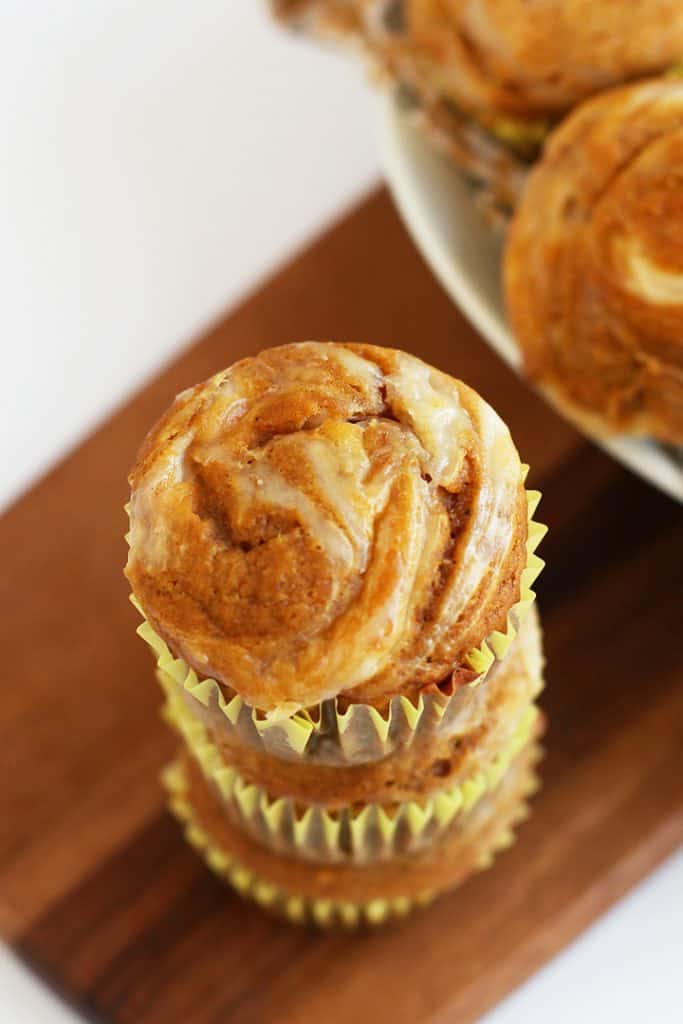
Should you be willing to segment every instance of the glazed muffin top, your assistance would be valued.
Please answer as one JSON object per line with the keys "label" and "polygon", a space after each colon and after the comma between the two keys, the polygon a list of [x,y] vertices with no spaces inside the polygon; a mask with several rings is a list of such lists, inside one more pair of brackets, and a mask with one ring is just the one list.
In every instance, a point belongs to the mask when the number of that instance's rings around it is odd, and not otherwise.
{"label": "glazed muffin top", "polygon": [[509,234],[505,259],[507,309],[530,375],[549,386],[593,431],[646,433],[672,443],[683,444],[683,80],[661,78],[605,92],[578,107],[551,136],[543,158],[532,173]]}
{"label": "glazed muffin top", "polygon": [[520,461],[506,426],[472,389],[403,352],[371,346],[308,342],[271,349],[240,362],[180,395],[147,437],[131,474],[130,550],[126,573],[147,618],[176,654],[203,676],[212,677],[264,712],[288,714],[334,696],[371,702],[469,675],[465,656],[495,629],[504,629],[511,606],[519,599],[521,574],[526,562],[527,506]]}
{"label": "glazed muffin top", "polygon": [[431,89],[474,112],[510,114],[523,117],[558,116],[584,98],[605,87],[665,69],[680,59],[683,48],[683,5],[677,0],[550,0],[410,0],[354,0],[366,13],[367,30],[376,36],[408,45],[404,55],[414,61],[402,65],[418,88]]}

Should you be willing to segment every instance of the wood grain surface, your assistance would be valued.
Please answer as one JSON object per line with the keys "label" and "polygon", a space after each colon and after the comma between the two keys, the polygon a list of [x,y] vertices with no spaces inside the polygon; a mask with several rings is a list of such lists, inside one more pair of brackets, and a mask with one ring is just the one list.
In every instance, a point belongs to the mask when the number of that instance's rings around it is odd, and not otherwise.
{"label": "wood grain surface", "polygon": [[[381,1015],[396,1024],[472,1021],[541,965],[683,840],[683,664],[680,652],[683,519],[680,509],[585,442],[513,377],[466,324],[422,264],[384,192],[375,193],[197,342],[11,509],[0,524],[3,684],[0,718],[0,930],[55,988],[95,1020],[141,1024],[238,1024],[313,1022],[362,1024]],[[543,496],[539,517],[552,531],[540,551],[549,564],[537,587],[546,630],[547,689],[542,703],[550,718],[542,791],[516,845],[500,857],[495,869],[393,930],[353,937],[296,930],[274,921],[221,887],[184,843],[164,809],[157,774],[174,745],[157,715],[160,699],[122,575],[126,473],[144,433],[176,392],[249,353],[274,344],[307,338],[361,340],[404,347],[471,383],[505,418]]]}

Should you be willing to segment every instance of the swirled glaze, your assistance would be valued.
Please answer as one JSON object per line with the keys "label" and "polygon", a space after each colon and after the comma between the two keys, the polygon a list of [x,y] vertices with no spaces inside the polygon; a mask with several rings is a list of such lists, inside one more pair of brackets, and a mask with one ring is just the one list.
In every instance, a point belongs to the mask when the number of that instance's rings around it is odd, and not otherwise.
{"label": "swirled glaze", "polygon": [[264,711],[285,713],[343,693],[353,700],[371,700],[440,682],[458,668],[464,655],[503,623],[519,592],[520,575],[525,563],[526,505],[519,459],[505,424],[471,389],[409,355],[389,349],[310,342],[279,347],[242,361],[181,395],[148,437],[132,473],[130,554],[126,573],[148,618],[174,651],[201,674],[213,676]]}
{"label": "swirled glaze", "polygon": [[[678,0],[565,0],[413,0],[355,0],[365,14],[366,32],[387,54],[398,71],[419,93],[448,100],[470,111],[489,117],[494,113],[523,117],[556,117],[597,90],[664,69],[679,60],[683,49],[683,8]],[[390,15],[397,8],[401,18]]]}
{"label": "swirled glaze", "polygon": [[506,294],[510,317],[531,375],[551,388],[576,414],[590,417],[593,430],[643,432],[673,443],[683,443],[683,81],[661,79],[610,91],[580,106],[554,134],[537,169],[533,173],[510,232],[505,261]]}

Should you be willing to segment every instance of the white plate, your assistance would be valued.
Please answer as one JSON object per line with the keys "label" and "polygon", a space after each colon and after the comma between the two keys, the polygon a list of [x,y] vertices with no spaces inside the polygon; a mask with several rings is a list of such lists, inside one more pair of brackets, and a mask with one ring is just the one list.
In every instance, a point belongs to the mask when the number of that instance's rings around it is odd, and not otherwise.
{"label": "white plate", "polygon": [[[398,208],[413,238],[441,284],[486,340],[510,366],[519,372],[521,365],[520,352],[506,324],[500,279],[501,241],[484,221],[474,204],[471,187],[460,173],[434,149],[403,113],[394,98],[386,97],[380,102],[379,119],[380,153],[386,178]],[[590,437],[615,458],[655,486],[683,503],[683,470],[680,463],[662,447],[648,440],[623,437],[610,439]]]}

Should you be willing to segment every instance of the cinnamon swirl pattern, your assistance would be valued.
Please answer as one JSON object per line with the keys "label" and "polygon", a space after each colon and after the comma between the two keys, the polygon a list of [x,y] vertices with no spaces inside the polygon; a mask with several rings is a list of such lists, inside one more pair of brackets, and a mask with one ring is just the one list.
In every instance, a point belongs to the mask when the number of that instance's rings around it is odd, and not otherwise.
{"label": "cinnamon swirl pattern", "polygon": [[306,343],[273,349],[238,364],[182,395],[149,435],[131,477],[129,580],[148,620],[172,651],[200,675],[216,679],[259,709],[282,716],[339,695],[361,702],[417,693],[455,678],[472,679],[475,674],[465,658],[496,630],[506,630],[508,613],[520,596],[522,575],[527,563],[528,511],[521,464],[505,424],[472,390],[407,354],[372,347]]}
{"label": "cinnamon swirl pattern", "polygon": [[531,4],[523,0],[357,0],[364,13],[368,33],[394,51],[397,70],[422,96],[452,102],[491,123],[498,114],[504,128],[506,116],[528,121],[557,118],[585,98],[609,86],[667,68],[680,59],[683,49],[683,9],[677,0],[600,0],[541,0]]}
{"label": "cinnamon swirl pattern", "polygon": [[683,52],[683,5],[677,0],[601,0],[534,0],[433,0],[282,0],[274,5],[277,13],[293,25],[354,41],[367,54],[382,79],[396,85],[408,111],[431,140],[479,185],[477,196],[487,218],[503,223],[522,194],[529,165],[536,158],[552,126],[581,101],[609,87],[668,69],[679,61]]}
{"label": "cinnamon swirl pattern", "polygon": [[545,530],[530,519],[539,494],[524,490],[525,471],[505,425],[473,390],[406,353],[369,346],[310,342],[268,350],[181,394],[146,438],[131,476],[128,576],[145,621],[139,632],[154,650],[168,720],[187,750],[172,773],[172,806],[209,863],[254,900],[270,891],[280,911],[298,901],[318,924],[331,906],[335,922],[349,924],[339,908],[354,905],[354,923],[385,920],[391,906],[408,908],[462,881],[510,842],[531,784],[543,719],[533,704],[542,686],[541,636],[530,587],[542,564],[533,551]]}
{"label": "cinnamon swirl pattern", "polygon": [[683,444],[683,81],[667,77],[609,91],[580,106],[551,137],[543,160],[533,173],[511,229],[505,259],[505,286],[509,316],[531,377],[552,391],[557,400],[594,431],[641,433],[678,445]]}

